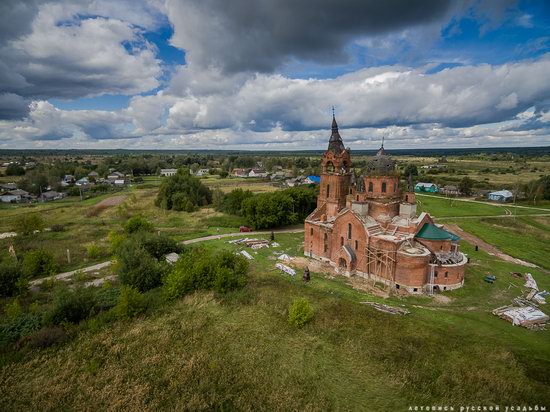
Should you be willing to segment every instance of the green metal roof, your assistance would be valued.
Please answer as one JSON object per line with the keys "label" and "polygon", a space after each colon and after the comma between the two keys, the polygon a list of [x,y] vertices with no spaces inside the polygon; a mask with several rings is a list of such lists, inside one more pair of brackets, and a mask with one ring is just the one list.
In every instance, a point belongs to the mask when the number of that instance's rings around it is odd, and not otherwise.
{"label": "green metal roof", "polygon": [[415,236],[422,239],[431,240],[445,240],[458,241],[460,238],[454,234],[438,227],[434,224],[426,223]]}

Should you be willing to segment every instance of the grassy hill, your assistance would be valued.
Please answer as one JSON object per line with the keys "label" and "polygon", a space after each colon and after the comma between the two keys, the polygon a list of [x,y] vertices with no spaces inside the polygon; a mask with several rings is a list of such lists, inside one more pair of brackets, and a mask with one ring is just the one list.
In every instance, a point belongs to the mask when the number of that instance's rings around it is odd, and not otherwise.
{"label": "grassy hill", "polygon": [[[172,303],[162,303],[158,289],[149,293],[155,303],[146,315],[132,321],[103,322],[93,318],[74,329],[71,342],[45,350],[24,350],[2,357],[0,410],[27,410],[37,406],[43,410],[96,409],[156,410],[161,409],[201,410],[337,410],[405,411],[412,405],[550,405],[550,331],[535,332],[516,327],[492,315],[490,310],[521,294],[523,281],[510,276],[509,271],[525,272],[523,267],[497,260],[464,244],[464,249],[472,257],[463,289],[443,294],[450,299],[423,297],[390,297],[384,303],[406,307],[412,314],[401,317],[380,313],[360,301],[383,301],[375,295],[351,288],[345,278],[315,273],[307,285],[274,269],[273,249],[260,249],[252,262],[249,284],[245,289],[225,296],[199,292]],[[292,328],[286,321],[288,305],[297,297],[306,297],[316,310],[313,321],[301,329]],[[278,249],[296,257],[301,253],[302,236],[277,234]],[[550,279],[540,271],[532,271],[541,288],[550,289]],[[220,239],[204,244],[209,248],[239,248]],[[495,273],[498,279],[492,286],[481,279],[487,273]]]}

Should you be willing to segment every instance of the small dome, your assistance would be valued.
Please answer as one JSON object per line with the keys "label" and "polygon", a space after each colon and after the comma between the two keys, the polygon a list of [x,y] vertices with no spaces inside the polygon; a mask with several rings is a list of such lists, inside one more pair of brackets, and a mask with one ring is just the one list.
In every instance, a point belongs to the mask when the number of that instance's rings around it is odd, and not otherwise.
{"label": "small dome", "polygon": [[389,175],[394,173],[396,162],[383,152],[379,151],[379,153],[368,161],[366,167],[366,173],[369,175]]}

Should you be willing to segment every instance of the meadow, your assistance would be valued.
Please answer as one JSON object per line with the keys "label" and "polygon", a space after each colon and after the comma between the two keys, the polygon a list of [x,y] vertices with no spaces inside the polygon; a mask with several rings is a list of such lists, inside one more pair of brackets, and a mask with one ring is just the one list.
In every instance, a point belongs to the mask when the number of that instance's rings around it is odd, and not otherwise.
{"label": "meadow", "polygon": [[[390,297],[383,302],[409,309],[412,314],[401,317],[378,312],[360,301],[383,301],[373,294],[354,289],[345,278],[314,272],[308,285],[275,269],[274,249],[260,249],[254,256],[248,286],[243,290],[223,296],[201,291],[172,303],[158,304],[143,318],[104,324],[93,319],[82,324],[71,341],[59,347],[21,352],[14,358],[4,359],[0,374],[3,390],[0,405],[1,409],[20,410],[39,404],[44,410],[74,409],[86,403],[100,409],[269,410],[341,410],[404,411],[415,405],[524,405],[549,405],[550,331],[535,332],[516,327],[492,315],[490,309],[507,303],[521,293],[523,281],[510,276],[511,271],[524,271],[523,267],[503,262],[463,244],[471,259],[463,289],[445,293],[445,301],[426,297]],[[306,297],[316,310],[313,321],[301,329],[292,328],[286,321],[288,305],[297,297]],[[277,234],[276,240],[281,246],[277,250],[296,256],[301,253],[301,235]],[[241,248],[219,239],[204,243],[207,248],[236,250]],[[541,288],[550,288],[549,277],[536,269],[533,273]],[[498,281],[491,285],[481,279],[487,273],[497,273]],[[159,291],[151,291],[151,299],[158,299]]]}

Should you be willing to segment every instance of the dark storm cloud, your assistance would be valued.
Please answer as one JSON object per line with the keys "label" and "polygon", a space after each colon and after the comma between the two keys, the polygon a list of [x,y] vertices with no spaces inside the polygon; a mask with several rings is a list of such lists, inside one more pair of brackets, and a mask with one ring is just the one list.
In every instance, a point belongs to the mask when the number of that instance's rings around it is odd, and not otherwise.
{"label": "dark storm cloud", "polygon": [[273,70],[290,57],[327,63],[341,62],[345,59],[344,48],[352,40],[362,36],[379,34],[448,19],[454,2],[443,0],[404,1],[400,0],[316,0],[260,0],[256,1],[242,0],[205,0],[201,1],[183,1],[170,3],[168,16],[174,25],[175,33],[172,40],[175,45],[189,51],[189,60],[202,66],[219,66],[229,73],[247,70],[264,72]]}
{"label": "dark storm cloud", "polygon": [[24,117],[28,114],[29,110],[29,102],[20,96],[10,93],[0,93],[0,120],[13,120],[20,119]]}

